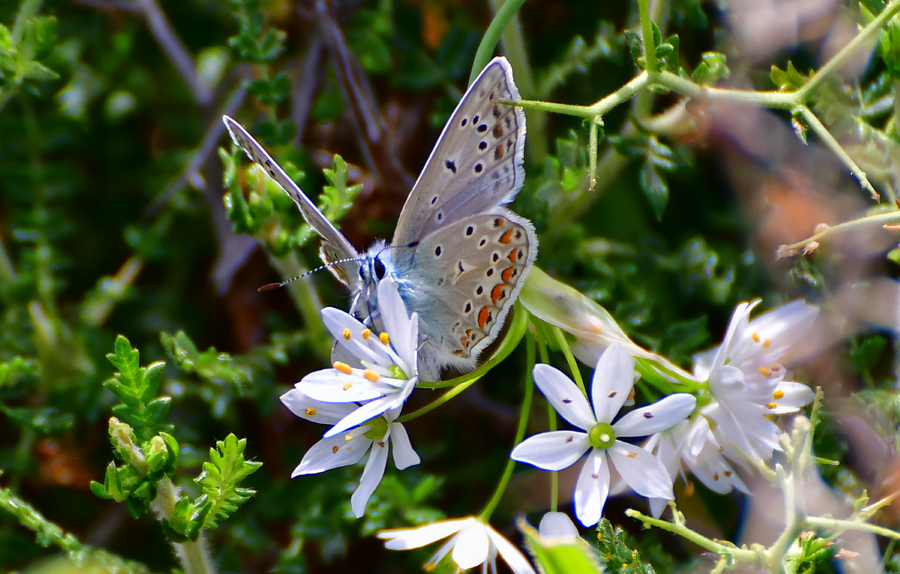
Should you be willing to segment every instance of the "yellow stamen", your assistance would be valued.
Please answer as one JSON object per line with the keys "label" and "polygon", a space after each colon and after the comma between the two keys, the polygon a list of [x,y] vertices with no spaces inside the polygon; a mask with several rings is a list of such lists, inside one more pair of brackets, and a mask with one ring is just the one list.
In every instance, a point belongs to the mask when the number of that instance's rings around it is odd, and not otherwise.
{"label": "yellow stamen", "polygon": [[765,339],[762,345],[764,349],[768,349],[771,345],[771,340],[767,338],[768,339]]}
{"label": "yellow stamen", "polygon": [[785,393],[781,390],[777,390],[772,394],[773,398],[777,400],[783,398],[784,394]]}
{"label": "yellow stamen", "polygon": [[351,338],[351,332],[349,328],[345,328],[342,333],[343,337],[347,340],[350,340]]}
{"label": "yellow stamen", "polygon": [[349,384],[345,384],[342,389],[345,391],[349,390],[354,385],[351,383],[347,383]]}
{"label": "yellow stamen", "polygon": [[763,375],[764,376],[768,377],[772,375],[772,371],[768,368],[763,366],[758,369],[759,373]]}
{"label": "yellow stamen", "polygon": [[371,335],[372,331],[369,329],[364,329],[362,333],[362,337],[366,340],[368,340]]}
{"label": "yellow stamen", "polygon": [[626,452],[626,454],[627,458],[635,459],[637,456],[638,455],[634,453],[630,451]]}
{"label": "yellow stamen", "polygon": [[390,343],[390,339],[388,334],[387,332],[383,332],[379,335],[380,341],[381,339],[382,344],[387,345]]}
{"label": "yellow stamen", "polygon": [[333,365],[335,369],[345,374],[352,374],[352,368],[347,364],[339,361],[335,361]]}
{"label": "yellow stamen", "polygon": [[372,382],[377,382],[380,378],[379,374],[369,369],[365,369],[363,373],[365,378]]}
{"label": "yellow stamen", "polygon": [[725,470],[727,471],[723,471],[723,474],[727,477],[729,477],[733,474],[731,473],[733,472]]}
{"label": "yellow stamen", "polygon": [[766,408],[773,410],[777,408],[777,403],[772,402],[767,404],[766,403]]}
{"label": "yellow stamen", "polygon": [[773,364],[775,365],[770,366],[770,369],[774,372],[778,372],[780,369],[781,371],[781,366],[777,364]]}
{"label": "yellow stamen", "polygon": [[351,441],[353,437],[352,433],[349,433],[345,435],[345,441]]}
{"label": "yellow stamen", "polygon": [[332,449],[333,454],[337,454],[339,452],[339,448],[338,446],[334,446]]}
{"label": "yellow stamen", "polygon": [[760,336],[756,333],[753,333],[751,336],[753,340],[755,343],[759,343],[761,339],[760,340]]}
{"label": "yellow stamen", "polygon": [[713,475],[714,481],[718,481],[719,479],[718,473],[716,473]]}
{"label": "yellow stamen", "polygon": [[317,410],[315,408],[309,407],[305,409],[305,413],[309,416],[314,416],[317,414]]}

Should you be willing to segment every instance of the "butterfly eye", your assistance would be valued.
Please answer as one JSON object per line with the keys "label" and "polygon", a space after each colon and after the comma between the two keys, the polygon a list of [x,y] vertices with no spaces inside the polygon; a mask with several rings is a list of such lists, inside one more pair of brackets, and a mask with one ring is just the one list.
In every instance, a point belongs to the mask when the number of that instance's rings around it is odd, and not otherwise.
{"label": "butterfly eye", "polygon": [[366,278],[364,270],[364,266],[360,265],[358,269],[358,273],[361,280],[365,282]]}
{"label": "butterfly eye", "polygon": [[384,263],[380,259],[376,257],[374,263],[374,269],[376,277],[379,280],[383,279],[386,273],[386,269]]}

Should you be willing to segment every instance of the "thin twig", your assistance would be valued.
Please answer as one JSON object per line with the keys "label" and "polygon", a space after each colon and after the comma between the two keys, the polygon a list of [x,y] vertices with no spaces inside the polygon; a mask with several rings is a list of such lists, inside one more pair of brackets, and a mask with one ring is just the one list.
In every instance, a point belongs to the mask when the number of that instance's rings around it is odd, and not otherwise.
{"label": "thin twig", "polygon": [[246,90],[243,82],[241,82],[219,113],[215,114],[211,123],[207,129],[200,145],[185,168],[150,205],[145,211],[145,215],[153,215],[188,183],[197,189],[202,188],[203,184],[198,181],[200,169],[215,149],[225,129],[224,125],[221,119],[222,115],[234,115],[235,111],[241,106],[246,96]]}
{"label": "thin twig", "polygon": [[136,0],[143,14],[152,33],[160,46],[190,89],[196,100],[202,106],[207,105],[212,99],[212,93],[210,89],[201,79],[197,73],[193,58],[175,33],[166,17],[155,0]]}

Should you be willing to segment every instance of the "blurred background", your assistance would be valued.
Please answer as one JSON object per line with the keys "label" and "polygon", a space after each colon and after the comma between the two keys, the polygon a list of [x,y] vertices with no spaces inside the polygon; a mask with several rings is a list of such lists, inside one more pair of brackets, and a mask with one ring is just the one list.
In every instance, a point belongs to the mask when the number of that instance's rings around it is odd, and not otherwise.
{"label": "blurred background", "polygon": [[[101,385],[114,371],[105,357],[120,332],[141,352],[141,363],[168,362],[161,393],[174,397],[168,419],[181,446],[180,479],[188,493],[210,446],[231,432],[249,441],[244,455],[265,465],[245,482],[258,494],[211,536],[212,551],[223,572],[415,572],[429,554],[386,552],[371,534],[381,528],[477,513],[490,497],[512,445],[525,376],[522,351],[446,406],[406,424],[422,465],[388,475],[360,521],[349,512],[349,496],[359,480],[360,466],[290,481],[290,472],[325,430],[295,418],[277,399],[306,373],[327,366],[330,347],[316,316],[321,304],[347,309],[346,293],[329,273],[320,272],[280,290],[258,293],[256,288],[318,266],[317,243],[290,201],[252,172],[225,135],[221,115],[233,115],[264,143],[314,198],[330,186],[341,229],[359,249],[391,236],[398,213],[444,123],[465,89],[476,49],[494,14],[492,3],[453,0],[307,1],[1,0],[0,10],[0,186],[0,486],[11,489],[80,540],[161,571],[176,567],[169,548],[152,517],[131,518],[123,505],[98,499],[88,490],[112,458],[106,427],[115,398]],[[541,241],[538,266],[604,305],[635,341],[689,368],[691,355],[717,343],[736,302],[762,297],[764,309],[798,297],[823,305],[824,321],[805,353],[805,381],[825,387],[831,423],[818,434],[820,455],[844,461],[823,477],[843,493],[875,492],[893,476],[897,413],[893,343],[897,324],[895,229],[846,233],[808,253],[776,258],[777,249],[875,208],[895,209],[894,71],[872,46],[862,48],[814,98],[812,107],[882,194],[880,205],[863,190],[834,153],[811,136],[802,142],[790,113],[685,100],[676,94],[644,93],[604,117],[596,184],[590,190],[588,126],[575,117],[527,112],[526,183],[513,208],[534,222]],[[675,0],[651,4],[663,38],[678,34],[669,64],[693,72],[713,49],[728,58],[708,76],[720,86],[772,91],[771,66],[807,73],[821,66],[854,36],[862,19],[858,4],[816,0],[773,2]],[[637,4],[529,0],[496,51],[509,56],[522,97],[587,106],[615,91],[638,73],[626,32],[636,30]],[[692,483],[692,497],[676,490],[680,506],[712,536],[736,539],[746,500],[713,494]],[[624,496],[607,504],[607,516],[628,529],[657,569],[692,568],[699,551],[654,533],[638,532],[621,509],[643,503]],[[549,501],[538,472],[521,468],[493,523],[514,539],[513,519],[523,513],[534,523]],[[10,570],[52,567],[33,534],[0,512],[0,564]],[[421,390],[410,401],[417,408],[436,396]]]}

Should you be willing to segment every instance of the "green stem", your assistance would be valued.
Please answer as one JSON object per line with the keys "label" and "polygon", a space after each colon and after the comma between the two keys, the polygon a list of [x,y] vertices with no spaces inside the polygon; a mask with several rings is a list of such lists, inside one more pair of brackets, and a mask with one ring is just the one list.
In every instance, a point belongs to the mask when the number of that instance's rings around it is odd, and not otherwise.
{"label": "green stem", "polygon": [[811,94],[816,90],[829,74],[837,69],[845,63],[847,59],[859,49],[869,44],[872,36],[879,33],[884,25],[895,15],[900,11],[900,0],[895,0],[884,8],[880,14],[866,26],[832,58],[824,65],[800,88],[794,93],[800,103],[805,103]]}
{"label": "green stem", "polygon": [[759,554],[755,551],[722,544],[699,534],[678,523],[673,523],[647,516],[638,511],[628,508],[624,513],[629,517],[640,521],[646,526],[652,526],[675,534],[690,541],[699,546],[714,553],[733,557],[734,561],[743,564],[753,564],[758,562]]}
{"label": "green stem", "polygon": [[[527,337],[526,342],[526,354],[527,372],[525,384],[525,389],[514,445],[518,445],[524,439],[534,394],[533,372],[535,363],[535,344],[532,337]],[[516,462],[508,458],[503,474],[491,498],[479,516],[482,521],[487,523],[506,490],[514,469]]]}
{"label": "green stem", "polygon": [[583,379],[581,375],[579,367],[563,332],[559,327],[550,325],[550,328],[554,335],[556,341],[564,355],[569,369],[576,384],[585,396],[589,397],[585,387]]}
{"label": "green stem", "polygon": [[79,566],[78,570],[93,569],[112,572],[120,571],[135,574],[148,574],[149,572],[144,565],[126,561],[116,556],[83,544],[70,533],[64,533],[61,527],[50,521],[27,502],[13,493],[12,489],[0,487],[0,510],[10,515],[22,526],[36,533],[38,543],[45,547],[56,547],[66,553],[70,560]]}
{"label": "green stem", "polygon": [[885,213],[880,213],[845,222],[827,227],[815,234],[797,243],[785,246],[787,250],[794,251],[801,250],[808,244],[825,240],[834,235],[853,231],[858,228],[867,228],[882,227],[886,225],[896,225],[900,224],[900,211],[893,210]]}
{"label": "green stem", "polygon": [[653,33],[652,22],[649,12],[649,0],[638,0],[638,5],[642,37],[645,66],[646,71],[652,76],[656,74],[659,70],[653,38]]}
{"label": "green stem", "polygon": [[42,0],[25,0],[20,4],[11,33],[12,42],[13,46],[17,46],[20,42],[24,33],[24,28],[26,23],[37,15],[40,10],[42,4]]}
{"label": "green stem", "polygon": [[490,60],[496,47],[500,40],[503,31],[506,26],[514,17],[520,7],[524,4],[525,0],[508,0],[500,8],[485,33],[475,55],[468,83],[470,86]]}
{"label": "green stem", "polygon": [[0,284],[10,286],[14,284],[18,281],[18,275],[7,251],[3,239],[2,234],[0,234]]}
{"label": "green stem", "polygon": [[[321,310],[323,306],[309,277],[294,282],[286,288],[303,318],[305,330],[317,353],[322,357],[330,358],[332,339],[321,320]],[[293,253],[287,257],[283,258],[270,257],[270,260],[281,276],[285,278],[295,277],[303,274],[306,270]]]}
{"label": "green stem", "polygon": [[[213,574],[217,571],[210,555],[205,535],[201,532],[197,540],[180,543],[172,542],[172,546],[185,574]],[[157,482],[158,494],[151,506],[161,519],[171,519],[174,515],[175,506],[180,497],[178,490],[167,476]]]}
{"label": "green stem", "polygon": [[861,187],[869,192],[873,198],[877,200],[879,196],[869,181],[865,173],[847,153],[840,144],[809,108],[804,105],[799,105],[795,111],[800,114],[809,127],[817,134],[822,141],[851,171],[857,179]]}
{"label": "green stem", "polygon": [[[532,70],[528,59],[520,23],[518,17],[512,17],[502,34],[502,40],[505,54],[515,72],[516,84],[522,96],[531,99],[537,96]],[[531,164],[542,165],[547,154],[546,121],[546,113],[533,113],[528,116],[527,124],[528,132],[528,143],[526,150]],[[509,0],[491,0],[493,9],[496,15]]]}

